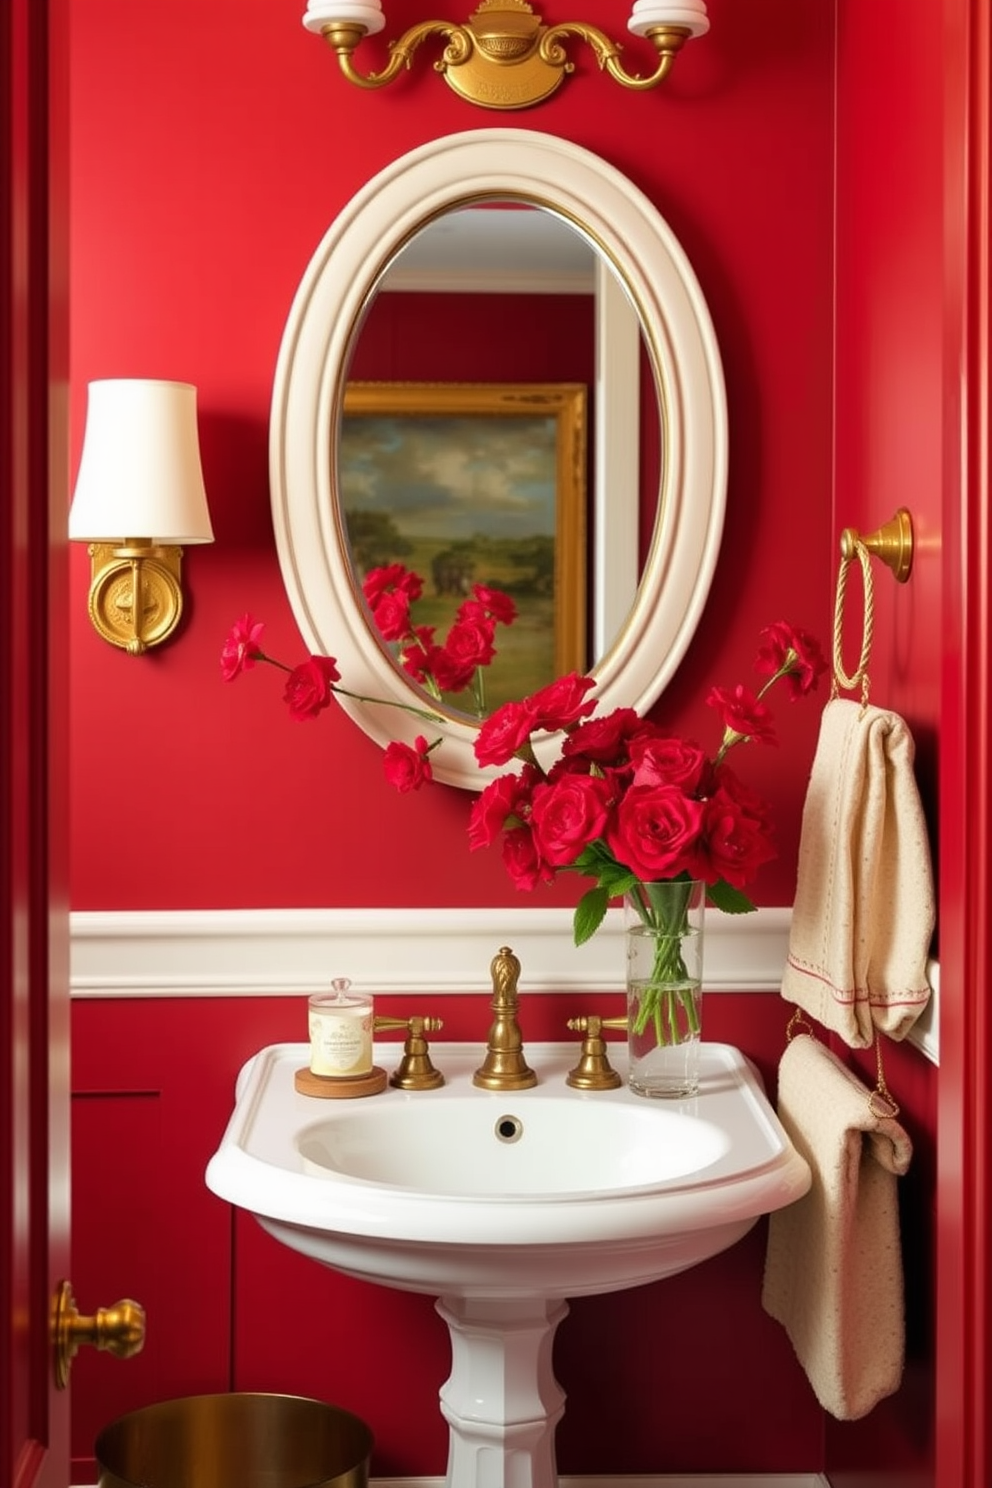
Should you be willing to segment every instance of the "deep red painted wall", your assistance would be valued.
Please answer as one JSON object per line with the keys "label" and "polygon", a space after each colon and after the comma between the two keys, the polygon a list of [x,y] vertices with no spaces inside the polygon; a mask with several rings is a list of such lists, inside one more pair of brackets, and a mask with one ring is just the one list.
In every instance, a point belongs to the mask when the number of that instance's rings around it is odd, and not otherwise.
{"label": "deep red painted wall", "polygon": [[[935,843],[942,648],[942,565],[945,320],[943,124],[944,93],[935,85],[933,11],[888,0],[867,11],[854,0],[838,4],[835,531],[851,526],[870,534],[904,505],[912,514],[915,536],[914,566],[909,583],[900,587],[883,565],[873,562],[875,637],[870,658],[871,702],[905,716],[917,745],[917,774]],[[858,1423],[839,1424],[826,1417],[826,1467],[835,1488],[868,1488],[898,1482],[901,1488],[929,1488],[937,1481],[934,1420],[937,1137],[938,1071],[910,1048],[885,1045],[885,1074],[914,1145],[913,1163],[900,1188],[907,1308],[907,1360],[903,1388]],[[850,570],[844,634],[845,667],[854,671],[862,641],[862,581],[857,564]],[[870,1084],[876,1078],[873,1057],[852,1058]],[[954,88],[954,76],[943,73],[943,87]],[[911,110],[897,105],[906,96],[914,99]]]}
{"label": "deep red painted wall", "polygon": [[[784,616],[825,636],[830,624],[831,7],[797,6],[789,0],[713,0],[711,34],[685,52],[666,91],[644,96],[621,91],[584,58],[560,95],[539,110],[509,117],[469,108],[424,66],[382,94],[364,94],[344,82],[324,44],[301,29],[298,4],[173,1],[166,26],[155,11],[120,0],[77,0],[72,37],[72,399],[74,460],[78,457],[89,378],[164,375],[198,384],[205,475],[218,541],[186,556],[191,603],[184,637],[161,652],[135,661],[100,642],[86,621],[86,552],[73,552],[73,906],[79,908],[519,903],[494,854],[466,852],[466,795],[446,789],[402,800],[382,785],[380,752],[335,709],[312,726],[288,723],[272,672],[221,685],[217,654],[230,623],[247,608],[266,621],[271,651],[294,661],[301,653],[275,558],[268,503],[267,424],[274,362],[296,283],[335,212],[370,175],[406,150],[446,132],[508,125],[564,134],[623,170],[653,198],[690,255],[710,305],[726,368],[731,436],[729,509],[724,547],[704,625],[662,705],[661,716],[710,743],[714,732],[702,700],[708,685],[747,677],[759,627]],[[791,901],[800,804],[816,731],[817,708],[780,709],[781,748],[751,751],[740,771],[774,803],[782,854],[756,885],[763,904]],[[108,827],[109,802],[142,803],[139,846]],[[614,0],[589,0],[587,18],[623,30]],[[423,17],[411,0],[392,0],[390,27]],[[539,901],[567,903],[576,886],[562,885]]]}

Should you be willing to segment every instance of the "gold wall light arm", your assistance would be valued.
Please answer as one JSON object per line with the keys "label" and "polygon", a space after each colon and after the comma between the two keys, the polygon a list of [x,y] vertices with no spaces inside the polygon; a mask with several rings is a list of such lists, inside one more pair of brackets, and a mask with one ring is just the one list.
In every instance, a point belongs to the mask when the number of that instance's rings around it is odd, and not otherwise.
{"label": "gold wall light arm", "polygon": [[[471,44],[462,34],[464,29],[449,22],[427,21],[410,28],[397,40],[389,43],[389,60],[383,71],[366,74],[359,73],[352,60],[355,50],[365,34],[364,27],[352,24],[331,22],[323,28],[321,33],[338,58],[341,71],[350,82],[361,88],[369,90],[377,89],[395,80],[403,70],[411,68],[414,54],[424,41],[435,35],[448,36],[457,58],[464,49],[466,56]],[[443,70],[445,59],[434,64],[436,70]]]}
{"label": "gold wall light arm", "polygon": [[628,73],[620,61],[623,48],[595,26],[577,22],[556,25],[545,32],[540,44],[541,55],[554,64],[572,70],[561,46],[561,38],[570,35],[578,35],[593,50],[600,68],[622,86],[637,91],[647,91],[661,83],[671,71],[676,55],[693,33],[686,27],[663,27],[655,28],[646,33],[654,45],[658,54],[658,64],[654,71],[646,76]]}
{"label": "gold wall light arm", "polygon": [[911,515],[907,508],[900,508],[892,518],[873,533],[863,537],[854,527],[844,528],[841,537],[841,551],[843,558],[849,561],[854,558],[859,543],[871,554],[886,565],[899,583],[907,582],[911,574],[914,551],[914,535]]}

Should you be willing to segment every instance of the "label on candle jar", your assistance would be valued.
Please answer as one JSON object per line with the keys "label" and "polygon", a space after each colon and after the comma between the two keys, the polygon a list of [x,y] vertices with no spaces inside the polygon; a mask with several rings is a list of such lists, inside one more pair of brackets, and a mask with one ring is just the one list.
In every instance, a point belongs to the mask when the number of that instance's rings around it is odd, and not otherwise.
{"label": "label on candle jar", "polygon": [[313,1074],[325,1076],[359,1076],[372,1071],[372,998],[349,993],[347,997],[317,996],[309,999],[310,1070]]}

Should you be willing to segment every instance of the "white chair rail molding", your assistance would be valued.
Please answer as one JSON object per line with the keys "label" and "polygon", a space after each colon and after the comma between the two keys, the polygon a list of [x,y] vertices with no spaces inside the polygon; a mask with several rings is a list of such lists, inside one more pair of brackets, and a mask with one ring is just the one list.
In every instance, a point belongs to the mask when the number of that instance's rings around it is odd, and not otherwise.
{"label": "white chair rail molding", "polygon": [[[578,950],[572,942],[572,912],[566,909],[438,908],[429,910],[396,908],[324,910],[75,911],[71,916],[71,984],[73,997],[192,997],[297,996],[325,988],[339,971],[371,994],[428,992],[435,996],[487,992],[493,947],[510,943],[522,961],[528,991],[571,994],[618,986],[624,929],[621,911],[612,909],[599,933]],[[779,993],[788,946],[791,916],[788,908],[762,908],[746,916],[711,915],[707,930],[706,994]],[[939,1063],[939,963],[931,961],[927,969],[933,997],[907,1038],[933,1063]]]}

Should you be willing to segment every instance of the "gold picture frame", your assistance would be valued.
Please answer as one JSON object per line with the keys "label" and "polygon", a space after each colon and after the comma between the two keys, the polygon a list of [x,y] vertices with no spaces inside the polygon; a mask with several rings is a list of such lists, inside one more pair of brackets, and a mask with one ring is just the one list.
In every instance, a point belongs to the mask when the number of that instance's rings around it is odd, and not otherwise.
{"label": "gold picture frame", "polygon": [[587,661],[587,389],[580,383],[462,383],[350,381],[346,386],[337,462],[341,511],[357,575],[384,562],[401,561],[425,577],[425,619],[443,627],[446,600],[450,618],[475,581],[507,589],[518,605],[518,622],[497,632],[497,656],[486,682],[489,706],[526,694],[568,672],[584,671]]}

